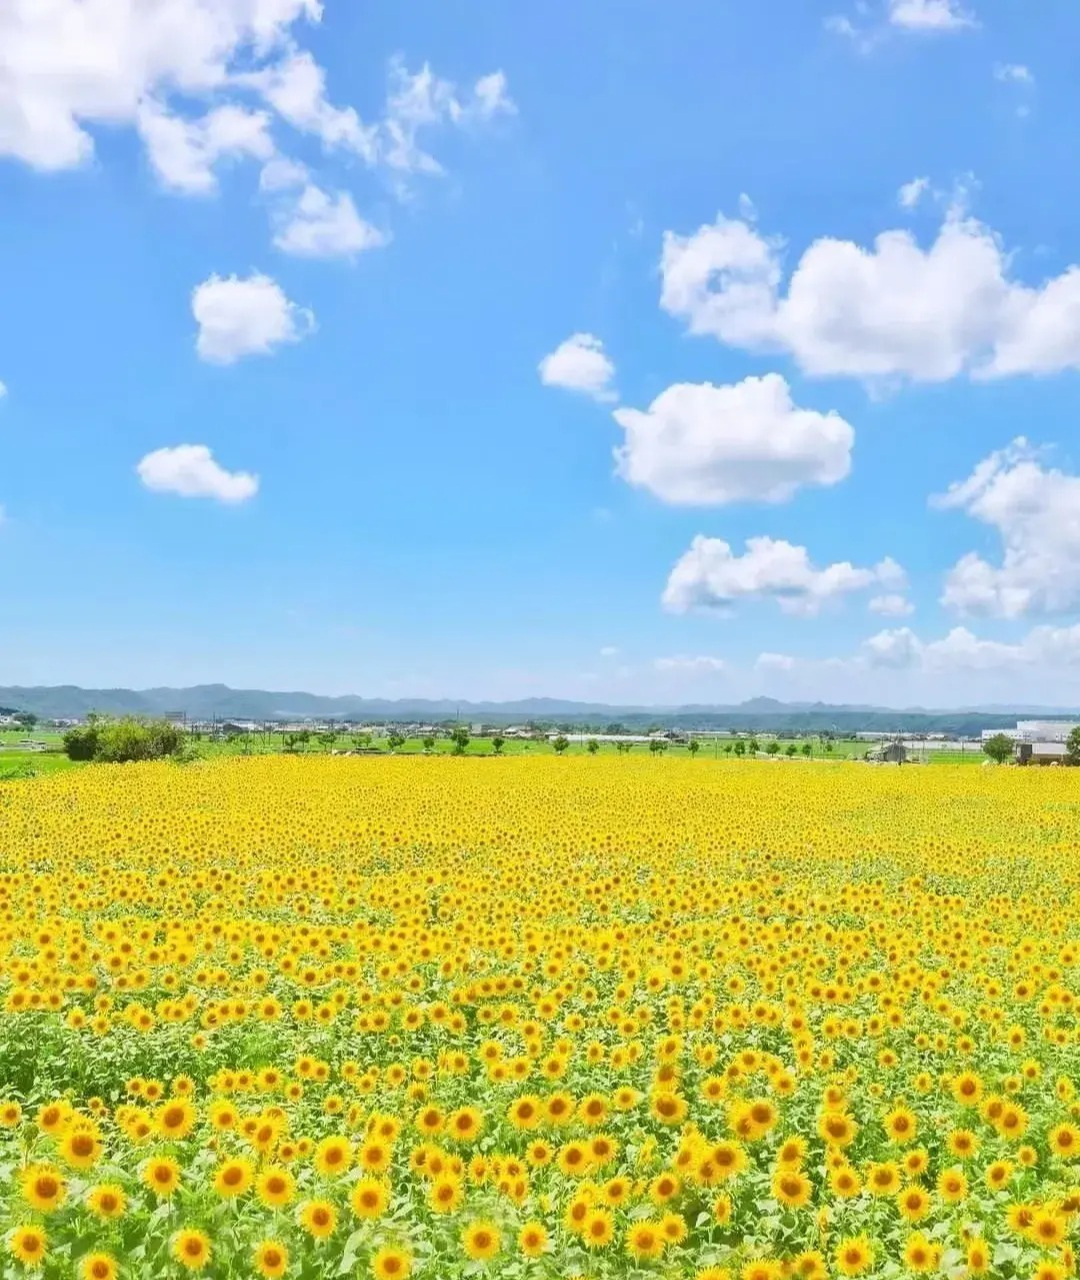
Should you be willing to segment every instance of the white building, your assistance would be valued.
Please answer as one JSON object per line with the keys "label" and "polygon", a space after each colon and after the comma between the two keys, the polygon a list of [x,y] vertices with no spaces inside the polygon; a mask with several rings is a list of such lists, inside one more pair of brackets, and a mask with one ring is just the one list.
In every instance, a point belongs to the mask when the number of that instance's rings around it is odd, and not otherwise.
{"label": "white building", "polygon": [[1016,740],[1028,742],[1055,743],[1065,743],[1072,731],[1078,727],[1078,722],[1061,721],[1029,720],[1027,721],[1018,721],[1015,733]]}

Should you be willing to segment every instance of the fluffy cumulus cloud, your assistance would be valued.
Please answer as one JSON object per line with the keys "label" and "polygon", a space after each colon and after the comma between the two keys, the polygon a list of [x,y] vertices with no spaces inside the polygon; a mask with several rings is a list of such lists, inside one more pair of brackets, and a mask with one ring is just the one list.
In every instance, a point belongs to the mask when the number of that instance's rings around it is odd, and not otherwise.
{"label": "fluffy cumulus cloud", "polygon": [[542,359],[538,367],[541,383],[583,393],[599,401],[610,401],[616,399],[612,384],[615,374],[615,366],[604,350],[602,340],[589,333],[575,333]]}
{"label": "fluffy cumulus cloud", "polygon": [[870,666],[897,669],[915,669],[931,674],[1007,671],[1033,668],[1055,670],[1080,666],[1080,624],[1067,627],[1037,626],[1015,644],[981,638],[964,627],[956,627],[938,640],[923,642],[909,627],[883,631],[865,641],[854,661]]}
{"label": "fluffy cumulus cloud", "polygon": [[885,616],[897,617],[909,615],[914,611],[914,607],[904,595],[897,592],[893,592],[875,596],[868,603],[868,608],[870,612]]}
{"label": "fluffy cumulus cloud", "polygon": [[665,608],[677,614],[699,609],[728,612],[740,601],[763,598],[775,600],[783,611],[790,614],[815,615],[825,605],[874,586],[899,587],[906,581],[903,569],[888,557],[872,568],[860,568],[844,561],[821,568],[813,566],[807,548],[767,537],[749,538],[744,552],[738,555],[725,540],[698,535],[671,571],[662,599]]}
{"label": "fluffy cumulus cloud", "polygon": [[913,209],[917,206],[930,189],[930,181],[928,177],[922,176],[913,179],[901,186],[898,192],[898,201],[902,208]]}
{"label": "fluffy cumulus cloud", "polygon": [[711,335],[734,348],[788,352],[808,375],[941,382],[965,373],[982,378],[1051,373],[1080,367],[1080,267],[1074,266],[1034,287],[1014,279],[1010,258],[995,232],[954,206],[930,247],[923,248],[907,229],[880,233],[871,247],[833,238],[818,239],[802,254],[784,286],[780,242],[765,237],[753,225],[721,216],[689,235],[665,233],[661,259],[661,307],[686,322],[692,333]]}
{"label": "fluffy cumulus cloud", "polygon": [[706,655],[693,656],[679,655],[670,657],[662,657],[655,660],[654,667],[659,672],[694,676],[705,674],[715,674],[726,669],[725,661],[717,657]]}
{"label": "fluffy cumulus cloud", "polygon": [[314,313],[291,302],[277,283],[266,275],[254,274],[246,278],[231,276],[224,278],[213,275],[194,289],[191,301],[193,314],[198,326],[196,346],[200,358],[213,363],[230,364],[247,355],[269,354],[282,345],[299,341],[314,330]]}
{"label": "fluffy cumulus cloud", "polygon": [[912,31],[948,31],[974,25],[974,16],[954,0],[889,0],[888,18],[892,26]]}
{"label": "fluffy cumulus cloud", "polygon": [[217,189],[216,165],[226,157],[251,157],[268,160],[275,150],[269,131],[270,116],[264,112],[249,111],[235,105],[222,105],[199,118],[187,119],[172,113],[159,102],[148,100],[139,106],[136,119],[138,131],[146,146],[149,158],[163,185],[184,194],[210,194]]}
{"label": "fluffy cumulus cloud", "polygon": [[749,377],[736,385],[674,384],[661,393],[645,411],[623,407],[614,412],[615,421],[626,431],[625,442],[615,451],[617,473],[630,484],[647,489],[665,502],[692,505],[718,505],[742,501],[785,502],[802,486],[833,486],[850,473],[854,430],[835,412],[824,413],[795,406],[786,380],[777,373],[761,377]]}
{"label": "fluffy cumulus cloud", "polygon": [[[342,152],[390,174],[443,171],[420,141],[438,126],[469,130],[515,110],[503,72],[484,74],[465,92],[437,76],[426,63],[416,74],[392,61],[382,117],[365,124],[354,107],[332,102],[324,70],[300,42],[324,13],[321,0],[5,0],[0,6],[0,153],[46,171],[72,168],[89,162],[95,151],[95,133],[103,128],[134,127],[144,144],[150,164],[164,187],[181,194],[204,195],[214,192],[220,164],[245,158],[269,163],[291,132],[318,138],[325,152]],[[313,256],[346,256],[386,241],[359,217],[348,194],[328,196],[313,184],[303,188],[277,238],[285,249]]]}
{"label": "fluffy cumulus cloud", "polygon": [[219,465],[206,445],[184,444],[155,450],[143,457],[137,466],[137,473],[144,486],[154,492],[169,493],[188,498],[203,497],[231,504],[241,503],[253,497],[259,489],[258,476],[242,471],[230,472]]}
{"label": "fluffy cumulus cloud", "polygon": [[1037,452],[1021,437],[1005,449],[996,451],[977,465],[969,477],[952,485],[945,494],[932,500],[937,508],[959,510],[996,530],[1004,546],[1000,564],[992,564],[974,551],[964,556],[948,571],[941,603],[960,613],[1014,618],[1030,612],[1059,613],[1080,605],[1080,478],[1043,465]]}
{"label": "fluffy cumulus cloud", "polygon": [[330,193],[307,181],[294,198],[283,199],[277,207],[274,244],[284,252],[308,258],[353,258],[361,252],[383,246],[389,237],[361,217],[351,196],[346,192]]}

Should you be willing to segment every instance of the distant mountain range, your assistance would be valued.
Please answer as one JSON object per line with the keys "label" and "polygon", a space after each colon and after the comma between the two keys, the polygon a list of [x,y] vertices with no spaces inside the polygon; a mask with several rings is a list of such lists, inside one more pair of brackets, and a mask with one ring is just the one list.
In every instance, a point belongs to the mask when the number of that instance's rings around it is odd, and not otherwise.
{"label": "distant mountain range", "polygon": [[281,721],[313,718],[371,721],[437,721],[457,719],[498,724],[531,721],[596,726],[619,724],[631,729],[654,724],[666,727],[848,733],[861,730],[962,733],[977,733],[985,728],[1008,727],[1017,717],[1066,718],[1080,714],[1066,709],[1017,705],[938,710],[799,702],[785,703],[763,696],[734,705],[627,706],[538,697],[500,703],[418,699],[372,699],[351,695],[332,697],[296,691],[235,690],[219,683],[182,688],[122,689],[85,689],[75,686],[0,687],[0,708],[33,713],[44,719],[82,718],[91,712],[145,716],[184,715],[193,720],[234,720]]}

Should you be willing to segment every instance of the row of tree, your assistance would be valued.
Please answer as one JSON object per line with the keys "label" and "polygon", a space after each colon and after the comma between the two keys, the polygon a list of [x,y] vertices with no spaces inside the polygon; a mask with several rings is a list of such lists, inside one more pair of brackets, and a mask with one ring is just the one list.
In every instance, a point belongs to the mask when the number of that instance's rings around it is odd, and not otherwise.
{"label": "row of tree", "polygon": [[[1015,744],[1012,738],[1002,733],[993,736],[984,742],[983,747],[984,753],[997,763],[1004,763],[1013,757]],[[1065,744],[1065,757],[1068,764],[1080,767],[1080,726],[1070,732]]]}
{"label": "row of tree", "polygon": [[140,720],[130,717],[111,720],[90,717],[86,724],[69,729],[63,736],[64,749],[70,760],[115,763],[154,760],[181,756],[185,747],[185,735],[168,720]]}

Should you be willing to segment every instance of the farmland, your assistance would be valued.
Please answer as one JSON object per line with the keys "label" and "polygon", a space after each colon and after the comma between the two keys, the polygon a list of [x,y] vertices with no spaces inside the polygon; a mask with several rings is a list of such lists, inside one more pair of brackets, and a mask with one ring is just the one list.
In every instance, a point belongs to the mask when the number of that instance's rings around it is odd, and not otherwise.
{"label": "farmland", "polygon": [[376,1277],[695,1277],[699,1280],[935,1273],[1063,1280],[1074,1269],[1073,1232],[1080,1218],[1078,820],[1074,772],[655,758],[638,756],[504,758],[259,756],[174,765],[89,766],[1,787],[0,1219],[7,1275]]}

